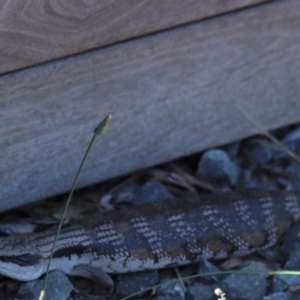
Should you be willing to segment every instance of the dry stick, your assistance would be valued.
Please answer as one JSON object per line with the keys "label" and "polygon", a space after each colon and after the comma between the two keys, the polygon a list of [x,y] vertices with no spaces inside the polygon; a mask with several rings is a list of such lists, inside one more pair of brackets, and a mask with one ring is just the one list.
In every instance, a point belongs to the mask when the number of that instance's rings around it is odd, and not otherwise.
{"label": "dry stick", "polygon": [[299,163],[300,163],[300,158],[295,153],[291,151],[280,142],[276,137],[271,134],[261,125],[248,114],[240,105],[236,104],[235,103],[236,106],[244,115],[252,124],[256,126],[257,129],[259,129],[259,131],[273,141],[276,146],[281,150],[285,152],[291,157]]}
{"label": "dry stick", "polygon": [[184,291],[185,292],[186,292],[186,288],[181,276],[179,272],[177,267],[175,267],[175,271],[179,281]]}
{"label": "dry stick", "polygon": [[58,237],[60,233],[67,211],[69,205],[74,191],[74,189],[78,180],[79,174],[80,174],[87,157],[97,137],[102,135],[112,117],[111,113],[105,117],[95,129],[94,134],[86,151],[76,175],[70,192],[65,207],[55,238],[52,246],[51,253],[49,259],[45,278],[43,288],[40,294],[39,300],[43,300],[44,299],[47,282],[48,278],[48,274],[50,269],[51,261],[53,257],[54,251]]}

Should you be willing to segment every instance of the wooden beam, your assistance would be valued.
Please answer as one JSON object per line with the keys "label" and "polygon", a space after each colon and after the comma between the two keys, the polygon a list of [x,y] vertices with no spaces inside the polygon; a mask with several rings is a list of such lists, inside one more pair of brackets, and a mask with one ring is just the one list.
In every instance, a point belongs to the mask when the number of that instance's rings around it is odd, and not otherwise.
{"label": "wooden beam", "polygon": [[169,28],[239,9],[264,2],[269,0],[206,0],[202,1],[192,0],[135,0],[125,1],[121,0],[81,1],[31,0],[1,0],[0,11],[1,18],[0,27],[1,50],[0,63],[0,74],[26,67],[54,59],[89,50]]}
{"label": "wooden beam", "polygon": [[296,0],[285,0],[197,23],[147,37],[6,75],[0,77],[0,137],[1,159],[0,163],[1,183],[0,200],[1,210],[67,191],[70,186],[94,128],[104,115],[112,113],[113,119],[103,138],[97,142],[79,182],[83,186],[215,146],[248,136],[257,132],[253,125],[237,110],[235,104],[240,104],[257,121],[269,129],[300,121],[300,10],[300,2]]}

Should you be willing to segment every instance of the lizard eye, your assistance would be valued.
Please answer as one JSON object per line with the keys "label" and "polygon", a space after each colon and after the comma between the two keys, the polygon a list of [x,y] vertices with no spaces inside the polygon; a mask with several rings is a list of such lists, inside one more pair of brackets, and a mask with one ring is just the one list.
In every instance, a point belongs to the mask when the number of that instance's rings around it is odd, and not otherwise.
{"label": "lizard eye", "polygon": [[16,264],[20,266],[36,265],[37,264],[40,262],[42,257],[38,255],[24,254],[25,255],[13,256],[8,256],[0,257],[0,261],[9,262]]}

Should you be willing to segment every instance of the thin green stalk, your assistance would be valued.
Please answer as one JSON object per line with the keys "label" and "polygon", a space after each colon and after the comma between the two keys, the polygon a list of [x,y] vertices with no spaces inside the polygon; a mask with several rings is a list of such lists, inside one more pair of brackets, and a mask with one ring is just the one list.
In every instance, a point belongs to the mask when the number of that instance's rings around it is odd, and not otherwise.
{"label": "thin green stalk", "polygon": [[58,238],[61,231],[62,226],[73,194],[79,176],[81,172],[87,157],[97,137],[102,135],[112,117],[113,116],[109,114],[101,121],[99,125],[95,128],[93,137],[92,138],[84,156],[82,160],[79,168],[76,175],[70,192],[65,207],[55,238],[52,247],[51,252],[48,263],[43,288],[40,295],[39,300],[43,300],[45,295],[46,286],[47,286],[48,275],[56,244]]}
{"label": "thin green stalk", "polygon": [[164,285],[165,284],[170,284],[174,283],[181,282],[192,279],[208,276],[214,275],[235,274],[244,274],[253,275],[258,274],[273,275],[300,275],[300,271],[288,270],[280,270],[274,271],[260,270],[262,271],[256,270],[228,270],[226,271],[219,271],[209,272],[198,274],[182,277],[174,279],[170,279],[167,283],[160,283],[146,288],[142,290],[140,290],[127,296],[122,298],[121,300],[127,300],[146,292],[155,289]]}

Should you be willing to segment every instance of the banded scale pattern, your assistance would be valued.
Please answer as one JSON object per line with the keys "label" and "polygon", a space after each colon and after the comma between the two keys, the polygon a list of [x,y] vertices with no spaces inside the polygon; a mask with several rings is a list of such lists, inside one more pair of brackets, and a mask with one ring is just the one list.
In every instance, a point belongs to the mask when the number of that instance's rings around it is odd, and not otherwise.
{"label": "banded scale pattern", "polygon": [[[137,207],[125,207],[102,215],[83,224],[72,226],[63,230],[58,240],[51,269],[59,269],[68,274],[74,274],[74,269],[79,265],[91,265],[107,273],[123,273],[183,265],[203,259],[222,259],[231,255],[240,256],[273,246],[280,240],[293,223],[300,221],[300,194],[295,192],[280,192],[248,192],[243,194],[201,195],[190,195],[184,198],[152,203]],[[45,272],[46,265],[49,257],[55,233],[50,232],[0,238],[0,274],[22,280],[31,280],[38,277]]]}

